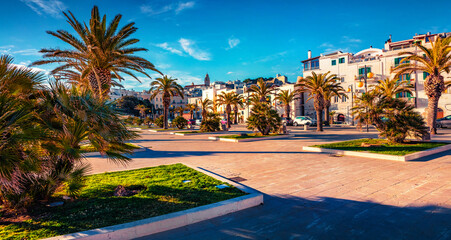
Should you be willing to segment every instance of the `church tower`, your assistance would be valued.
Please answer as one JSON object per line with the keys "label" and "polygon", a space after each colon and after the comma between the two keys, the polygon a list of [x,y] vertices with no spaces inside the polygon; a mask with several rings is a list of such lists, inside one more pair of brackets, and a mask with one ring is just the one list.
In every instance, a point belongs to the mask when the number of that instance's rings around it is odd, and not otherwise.
{"label": "church tower", "polygon": [[207,73],[204,80],[204,85],[206,86],[210,86],[210,79],[208,73]]}

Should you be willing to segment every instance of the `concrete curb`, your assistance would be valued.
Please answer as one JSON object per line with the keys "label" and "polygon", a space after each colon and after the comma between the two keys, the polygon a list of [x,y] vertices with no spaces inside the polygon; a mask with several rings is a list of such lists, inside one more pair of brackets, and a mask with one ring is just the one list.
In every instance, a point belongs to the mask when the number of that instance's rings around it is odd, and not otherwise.
{"label": "concrete curb", "polygon": [[292,134],[288,134],[286,135],[282,135],[267,137],[252,138],[244,139],[233,139],[229,138],[213,137],[209,137],[208,139],[216,141],[233,142],[249,142],[258,141],[275,139],[286,138],[294,137],[296,135]]}
{"label": "concrete curb", "polygon": [[111,240],[130,239],[142,237],[161,232],[170,230],[217,217],[256,206],[263,204],[263,194],[253,189],[229,180],[221,176],[208,171],[204,169],[187,165],[187,166],[214,178],[232,185],[249,194],[244,196],[194,208],[186,210],[155,217],[140,220],[132,222],[75,233],[48,238],[45,240],[67,240],[71,239],[96,240]]}
{"label": "concrete curb", "polygon": [[303,146],[302,150],[306,151],[315,152],[332,153],[344,155],[348,156],[352,156],[378,159],[398,161],[409,161],[434,154],[446,151],[451,150],[451,143],[443,146],[430,149],[402,156],[390,155],[384,154],[368,153],[364,152],[350,151],[323,148]]}
{"label": "concrete curb", "polygon": [[205,135],[216,134],[223,133],[223,131],[219,131],[215,132],[206,132],[190,133],[185,133],[171,132],[170,134],[176,135],[179,136],[190,136],[201,135]]}
{"label": "concrete curb", "polygon": [[[100,152],[89,152],[87,153],[83,153],[84,158],[85,157],[96,156],[101,155]],[[133,150],[134,153],[139,152],[141,152],[146,151],[146,147],[144,147],[138,144],[134,144],[140,147],[141,148]]]}

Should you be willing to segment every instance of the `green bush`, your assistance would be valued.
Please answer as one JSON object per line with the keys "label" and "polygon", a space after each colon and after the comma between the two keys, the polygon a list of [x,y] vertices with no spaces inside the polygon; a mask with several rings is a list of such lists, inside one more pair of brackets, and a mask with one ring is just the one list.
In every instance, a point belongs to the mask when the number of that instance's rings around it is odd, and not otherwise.
{"label": "green bush", "polygon": [[162,114],[161,116],[155,119],[154,124],[161,128],[164,126],[164,117]]}
{"label": "green bush", "polygon": [[151,118],[149,117],[145,117],[147,118],[144,118],[143,122],[145,125],[149,125],[153,122]]}
{"label": "green bush", "polygon": [[212,132],[219,131],[220,129],[220,119],[218,115],[214,113],[210,112],[208,114],[207,113],[201,123],[200,127],[200,131],[203,132]]}
{"label": "green bush", "polygon": [[172,124],[178,128],[179,129],[183,129],[188,125],[188,121],[184,118],[181,116],[179,116],[175,118],[172,122]]}
{"label": "green bush", "polygon": [[247,128],[253,130],[257,129],[262,135],[267,135],[272,132],[275,133],[277,132],[281,125],[281,119],[276,110],[272,109],[270,105],[266,103],[257,103],[253,108],[250,116],[247,121]]}

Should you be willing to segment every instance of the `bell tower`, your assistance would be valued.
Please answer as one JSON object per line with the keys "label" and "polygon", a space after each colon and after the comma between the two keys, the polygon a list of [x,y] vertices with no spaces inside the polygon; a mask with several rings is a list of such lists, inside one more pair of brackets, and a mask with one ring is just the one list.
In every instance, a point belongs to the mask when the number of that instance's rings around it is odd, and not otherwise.
{"label": "bell tower", "polygon": [[207,73],[204,80],[204,85],[206,86],[210,86],[210,79],[208,73]]}

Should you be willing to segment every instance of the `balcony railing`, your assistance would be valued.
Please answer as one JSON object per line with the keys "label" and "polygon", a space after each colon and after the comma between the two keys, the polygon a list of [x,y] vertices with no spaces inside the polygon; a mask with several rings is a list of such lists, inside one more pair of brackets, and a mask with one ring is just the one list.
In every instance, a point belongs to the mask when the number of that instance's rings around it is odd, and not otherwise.
{"label": "balcony railing", "polygon": [[377,60],[380,58],[376,57],[368,57],[366,58],[353,58],[349,59],[349,63],[356,63],[365,62]]}

